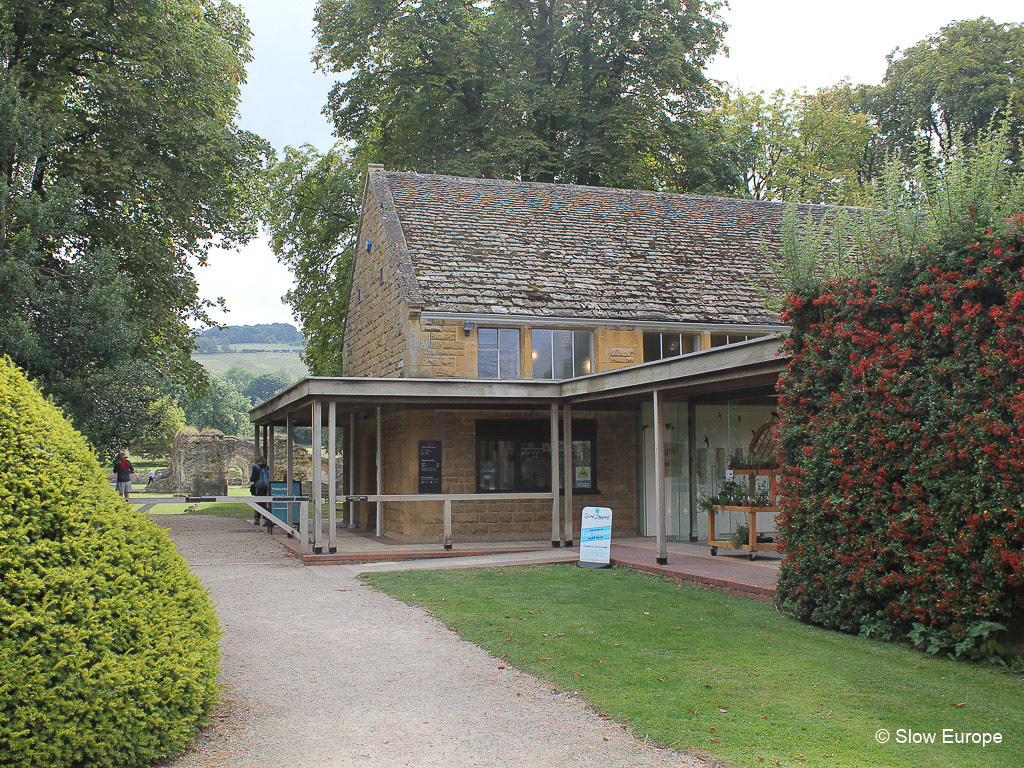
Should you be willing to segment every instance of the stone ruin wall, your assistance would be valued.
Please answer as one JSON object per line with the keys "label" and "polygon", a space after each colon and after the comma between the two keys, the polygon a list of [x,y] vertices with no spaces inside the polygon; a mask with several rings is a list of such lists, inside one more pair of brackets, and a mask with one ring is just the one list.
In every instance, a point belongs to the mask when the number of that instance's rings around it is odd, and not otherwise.
{"label": "stone ruin wall", "polygon": [[[170,466],[157,472],[154,480],[147,490],[151,492],[196,495],[227,495],[228,485],[248,486],[250,473],[255,459],[254,439],[227,436],[216,430],[195,431],[182,429],[174,438]],[[293,445],[293,478],[304,483],[311,481],[311,452],[303,446]],[[274,480],[285,480],[287,468],[287,439],[283,436],[276,436],[274,444],[274,464],[272,476]],[[340,485],[343,476],[342,461],[339,455],[336,465],[336,476]],[[326,457],[322,462],[322,470],[325,478],[330,468]]]}

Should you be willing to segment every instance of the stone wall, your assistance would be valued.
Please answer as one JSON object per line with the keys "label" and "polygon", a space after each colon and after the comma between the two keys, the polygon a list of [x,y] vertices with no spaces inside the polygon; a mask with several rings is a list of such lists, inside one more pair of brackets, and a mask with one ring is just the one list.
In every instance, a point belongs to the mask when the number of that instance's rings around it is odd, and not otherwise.
{"label": "stone wall", "polygon": [[[409,334],[406,330],[410,309],[402,298],[396,264],[388,255],[389,248],[380,209],[372,188],[368,185],[363,204],[362,224],[357,239],[357,247],[346,316],[345,344],[342,352],[345,375],[367,377],[402,377],[405,373]],[[369,241],[370,251],[365,249]]]}
{"label": "stone wall", "polygon": [[[180,431],[174,439],[170,467],[160,471],[148,490],[152,492],[197,495],[227,495],[228,485],[248,486],[250,473],[255,460],[254,439],[226,436],[215,429],[202,432],[186,429]],[[297,444],[293,448],[293,478],[306,484],[311,481],[311,452],[306,448]],[[277,435],[274,442],[274,462],[272,480],[285,480],[287,471],[287,441],[283,435]],[[339,455],[336,466],[336,474],[339,479],[343,476],[342,461]],[[325,457],[322,461],[322,471],[326,477],[329,465]]]}

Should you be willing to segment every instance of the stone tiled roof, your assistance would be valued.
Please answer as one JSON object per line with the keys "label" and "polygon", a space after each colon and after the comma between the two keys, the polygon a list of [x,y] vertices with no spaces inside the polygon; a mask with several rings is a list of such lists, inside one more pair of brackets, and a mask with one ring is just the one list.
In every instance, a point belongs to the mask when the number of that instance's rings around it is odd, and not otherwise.
{"label": "stone tiled roof", "polygon": [[379,171],[371,171],[370,181],[385,218],[400,224],[402,238],[396,238],[404,292],[410,303],[428,310],[468,313],[719,323],[774,323],[779,318],[764,306],[763,291],[774,287],[762,250],[777,248],[784,207],[781,203],[641,191]]}

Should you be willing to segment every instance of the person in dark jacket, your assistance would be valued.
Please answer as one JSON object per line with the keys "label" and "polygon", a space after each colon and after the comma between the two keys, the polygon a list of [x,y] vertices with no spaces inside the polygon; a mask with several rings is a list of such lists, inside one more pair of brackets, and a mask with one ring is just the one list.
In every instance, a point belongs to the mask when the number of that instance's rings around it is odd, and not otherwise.
{"label": "person in dark jacket", "polygon": [[127,458],[123,452],[119,452],[112,467],[116,477],[116,492],[123,495],[124,499],[128,502],[131,489],[131,475],[135,472],[135,468]]}
{"label": "person in dark jacket", "polygon": [[[270,469],[265,458],[261,455],[256,458],[255,463],[250,474],[250,493],[254,496],[266,496],[270,494]],[[269,510],[269,505],[265,502],[260,505]]]}

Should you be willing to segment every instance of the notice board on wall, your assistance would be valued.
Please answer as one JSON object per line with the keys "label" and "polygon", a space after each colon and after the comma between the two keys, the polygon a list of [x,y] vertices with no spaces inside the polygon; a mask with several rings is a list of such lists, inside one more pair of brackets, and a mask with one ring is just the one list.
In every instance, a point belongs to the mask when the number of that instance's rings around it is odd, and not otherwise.
{"label": "notice board on wall", "polygon": [[419,441],[419,493],[442,493],[442,441]]}

